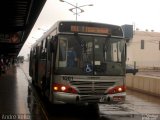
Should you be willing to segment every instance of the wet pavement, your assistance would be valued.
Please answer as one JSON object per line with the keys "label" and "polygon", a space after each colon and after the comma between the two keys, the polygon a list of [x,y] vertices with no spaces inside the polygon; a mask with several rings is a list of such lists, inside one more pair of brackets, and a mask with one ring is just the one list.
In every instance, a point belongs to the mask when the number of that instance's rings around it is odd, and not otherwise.
{"label": "wet pavement", "polygon": [[7,71],[7,73],[0,76],[0,119],[7,120],[7,119],[22,120],[89,120],[93,119],[100,120],[160,120],[160,98],[155,97],[144,94],[129,90],[127,90],[127,98],[125,104],[109,105],[105,104],[101,104],[99,105],[100,113],[100,117],[98,118],[94,117],[95,113],[88,109],[81,106],[67,105],[52,105],[44,98],[42,98],[41,94],[30,84],[31,78],[29,77],[28,70],[28,63],[24,61],[24,64],[22,64],[14,66]]}
{"label": "wet pavement", "polygon": [[140,76],[144,76],[156,78],[160,78],[160,71],[156,70],[158,71],[141,71],[136,74],[136,75]]}
{"label": "wet pavement", "polygon": [[[6,74],[3,74],[0,78],[0,112],[1,114],[10,113],[12,114],[17,113],[23,113],[27,114],[30,112],[26,109],[27,107],[27,101],[26,97],[28,92],[27,91],[28,82],[27,82],[25,77],[23,73],[20,69],[18,69],[15,67],[11,68],[13,69],[8,70]],[[7,73],[7,78],[6,76]],[[20,75],[21,74],[23,75]],[[17,77],[18,76],[20,77]]]}
{"label": "wet pavement", "polygon": [[[141,93],[135,92],[136,91],[127,90],[127,98],[125,103],[121,105],[100,105],[101,109],[101,114],[107,118],[109,118],[113,120],[117,120],[117,118],[119,118],[118,120],[160,120],[160,98],[159,98],[152,96]],[[152,117],[154,118],[151,118]]]}
{"label": "wet pavement", "polygon": [[[4,119],[6,120],[10,119],[19,120],[27,119],[28,120],[36,118],[42,118],[42,120],[44,120],[40,113],[42,112],[38,111],[39,112],[35,111],[33,112],[30,110],[29,95],[28,89],[29,83],[24,73],[20,67],[16,65],[17,66],[12,66],[12,67],[8,69],[6,74],[2,74],[0,77],[0,119]],[[34,102],[34,105],[38,103]],[[36,109],[39,110],[41,109]]]}

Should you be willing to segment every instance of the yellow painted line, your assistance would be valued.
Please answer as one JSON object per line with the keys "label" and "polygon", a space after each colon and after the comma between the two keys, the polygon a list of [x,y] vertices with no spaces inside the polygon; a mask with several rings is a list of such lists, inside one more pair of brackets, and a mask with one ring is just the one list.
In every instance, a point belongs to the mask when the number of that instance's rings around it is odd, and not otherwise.
{"label": "yellow painted line", "polygon": [[47,120],[49,120],[43,106],[39,101],[36,96],[35,98],[36,102],[40,105],[42,111],[46,119]]}
{"label": "yellow painted line", "polygon": [[[46,119],[47,120],[49,120],[43,106],[39,101],[37,98],[39,97],[35,96],[36,103],[37,102],[40,106],[42,111]],[[26,77],[29,84],[30,84],[30,81],[27,75],[24,70],[20,67]],[[31,86],[32,88],[33,91],[33,86]],[[32,85],[32,84],[31,83],[31,85]]]}

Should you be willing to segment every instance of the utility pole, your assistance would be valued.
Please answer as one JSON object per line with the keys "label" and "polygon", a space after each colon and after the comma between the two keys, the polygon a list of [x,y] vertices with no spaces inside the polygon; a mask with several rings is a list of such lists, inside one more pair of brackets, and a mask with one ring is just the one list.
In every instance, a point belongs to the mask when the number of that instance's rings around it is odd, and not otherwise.
{"label": "utility pole", "polygon": [[[84,9],[83,11],[82,7],[89,6],[93,6],[93,4],[89,4],[80,6],[79,7],[77,2],[76,5],[70,3],[64,0],[59,0],[60,2],[64,2],[74,7],[72,8],[70,8],[69,11],[70,11],[75,14],[73,15],[76,15],[76,20],[77,22],[77,17],[79,14],[84,12]],[[74,11],[75,9],[75,13]],[[78,12],[78,10],[79,10],[79,11]]]}

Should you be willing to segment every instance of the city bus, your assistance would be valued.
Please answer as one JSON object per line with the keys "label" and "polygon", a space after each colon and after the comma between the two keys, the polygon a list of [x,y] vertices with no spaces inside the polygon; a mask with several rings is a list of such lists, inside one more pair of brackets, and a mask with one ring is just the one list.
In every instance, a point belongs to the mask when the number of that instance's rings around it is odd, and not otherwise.
{"label": "city bus", "polygon": [[126,70],[125,66],[126,58],[126,40],[124,35],[124,31],[121,26],[109,24],[93,22],[77,21],[58,21],[46,32],[44,33],[42,37],[37,40],[35,44],[33,44],[31,48],[30,53],[29,73],[32,78],[32,84],[38,87],[40,91],[51,103],[56,104],[81,104],[94,106],[99,103],[114,104],[120,103],[124,103],[126,96],[126,83],[125,78]]}

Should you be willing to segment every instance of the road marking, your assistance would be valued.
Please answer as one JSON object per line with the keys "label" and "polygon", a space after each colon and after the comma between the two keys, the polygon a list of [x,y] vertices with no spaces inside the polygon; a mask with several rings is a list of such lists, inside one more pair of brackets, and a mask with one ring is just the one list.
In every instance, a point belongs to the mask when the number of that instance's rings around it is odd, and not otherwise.
{"label": "road marking", "polygon": [[[49,120],[46,113],[44,109],[44,107],[41,103],[39,99],[38,100],[39,97],[35,94],[37,96],[34,97],[37,103],[39,104],[42,111],[46,119],[47,120]],[[33,89],[35,93],[36,93],[35,90],[35,88],[34,90],[32,84],[31,83],[31,79],[29,78],[28,77],[24,70],[22,70],[24,69],[20,67],[20,68],[23,72],[26,77],[27,81],[28,81],[28,85],[31,85],[32,91],[33,93]]]}

